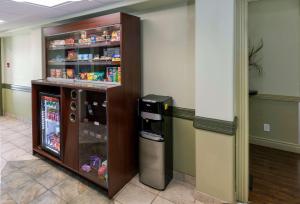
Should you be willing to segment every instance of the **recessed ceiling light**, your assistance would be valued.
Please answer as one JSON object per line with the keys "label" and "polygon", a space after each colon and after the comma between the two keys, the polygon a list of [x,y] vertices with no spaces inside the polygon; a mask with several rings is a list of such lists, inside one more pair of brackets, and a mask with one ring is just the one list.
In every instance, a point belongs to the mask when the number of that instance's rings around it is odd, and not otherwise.
{"label": "recessed ceiling light", "polygon": [[34,4],[40,5],[48,7],[52,7],[63,4],[77,1],[82,1],[80,0],[14,0],[12,1],[18,2]]}
{"label": "recessed ceiling light", "polygon": [[0,19],[0,24],[7,22],[5,21]]}

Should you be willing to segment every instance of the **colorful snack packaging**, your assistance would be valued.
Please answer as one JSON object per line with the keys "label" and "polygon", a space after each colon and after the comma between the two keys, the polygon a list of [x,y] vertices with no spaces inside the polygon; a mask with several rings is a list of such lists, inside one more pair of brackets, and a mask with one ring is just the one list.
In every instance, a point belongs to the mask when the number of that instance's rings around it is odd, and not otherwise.
{"label": "colorful snack packaging", "polygon": [[66,71],[67,78],[69,79],[73,79],[75,77],[74,73],[74,69],[70,68],[69,67]]}
{"label": "colorful snack packaging", "polygon": [[117,82],[121,83],[121,67],[118,67],[118,78]]}
{"label": "colorful snack packaging", "polygon": [[52,77],[56,77],[56,69],[50,69],[50,76]]}
{"label": "colorful snack packaging", "polygon": [[56,77],[58,78],[62,78],[62,70],[60,69],[56,69]]}

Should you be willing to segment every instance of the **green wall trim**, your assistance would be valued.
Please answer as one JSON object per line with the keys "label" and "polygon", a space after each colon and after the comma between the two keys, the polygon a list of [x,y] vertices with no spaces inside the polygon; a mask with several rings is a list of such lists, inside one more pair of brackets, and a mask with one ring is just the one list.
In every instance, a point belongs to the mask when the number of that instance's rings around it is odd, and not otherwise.
{"label": "green wall trim", "polygon": [[288,96],[280,95],[264,94],[259,94],[257,95],[256,95],[249,97],[253,99],[270,100],[276,101],[293,102],[300,102],[300,97],[296,96]]}
{"label": "green wall trim", "polygon": [[2,88],[7,89],[19,91],[26,92],[31,92],[31,87],[19,85],[16,85],[3,83],[2,86]]}
{"label": "green wall trim", "polygon": [[177,107],[173,107],[173,117],[189,120],[193,121],[195,117],[195,111],[196,110],[192,109]]}
{"label": "green wall trim", "polygon": [[237,122],[237,117],[235,117],[234,121],[227,121],[215,119],[208,118],[196,116],[195,117],[193,124],[194,128],[199,129],[215,132],[233,136],[236,134]]}

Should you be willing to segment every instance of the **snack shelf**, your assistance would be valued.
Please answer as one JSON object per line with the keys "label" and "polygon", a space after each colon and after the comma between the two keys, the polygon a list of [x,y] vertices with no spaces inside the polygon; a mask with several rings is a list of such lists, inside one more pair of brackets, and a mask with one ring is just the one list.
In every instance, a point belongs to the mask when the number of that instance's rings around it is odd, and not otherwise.
{"label": "snack shelf", "polygon": [[49,50],[65,50],[72,49],[89,48],[106,47],[111,47],[120,46],[120,41],[103,41],[105,42],[101,42],[89,44],[82,44],[66,45],[59,45],[54,47],[49,46],[48,49]]}
{"label": "snack shelf", "polygon": [[90,66],[97,65],[109,66],[112,65],[120,65],[120,62],[104,61],[68,61],[64,62],[48,62],[48,65],[58,66],[62,66],[77,65],[92,65]]}
{"label": "snack shelf", "polygon": [[97,84],[114,85],[119,85],[122,83],[118,82],[101,81],[84,80],[78,79],[71,79],[59,78],[51,77],[47,77],[47,79],[48,81],[64,83],[69,84],[76,83],[77,85],[84,84]]}

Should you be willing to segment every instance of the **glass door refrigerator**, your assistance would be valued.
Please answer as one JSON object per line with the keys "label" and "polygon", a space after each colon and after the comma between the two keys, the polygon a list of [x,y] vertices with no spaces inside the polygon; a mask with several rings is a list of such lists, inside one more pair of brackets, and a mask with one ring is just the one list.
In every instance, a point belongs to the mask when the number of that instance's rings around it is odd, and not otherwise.
{"label": "glass door refrigerator", "polygon": [[41,145],[42,149],[59,158],[61,158],[61,123],[60,100],[60,96],[46,93],[40,93],[41,113]]}

